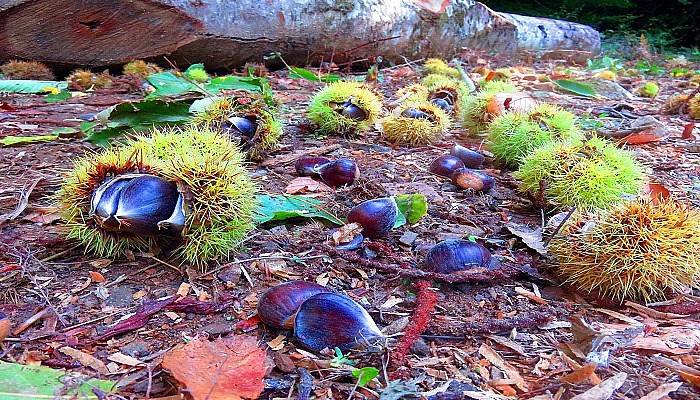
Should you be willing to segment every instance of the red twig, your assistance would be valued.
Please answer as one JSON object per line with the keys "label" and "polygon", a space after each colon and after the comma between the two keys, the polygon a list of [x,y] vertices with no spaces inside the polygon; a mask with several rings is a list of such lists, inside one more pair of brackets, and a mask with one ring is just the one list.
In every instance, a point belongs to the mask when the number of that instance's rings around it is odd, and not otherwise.
{"label": "red twig", "polygon": [[408,354],[412,346],[426,329],[437,302],[437,294],[431,288],[431,283],[426,280],[421,280],[416,283],[417,291],[416,304],[409,324],[391,356],[391,360],[395,367],[399,367],[404,365]]}

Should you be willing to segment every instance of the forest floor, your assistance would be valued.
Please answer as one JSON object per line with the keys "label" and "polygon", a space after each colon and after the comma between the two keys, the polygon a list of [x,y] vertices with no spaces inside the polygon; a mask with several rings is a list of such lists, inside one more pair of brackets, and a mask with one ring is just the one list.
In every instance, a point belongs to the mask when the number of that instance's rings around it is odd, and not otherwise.
{"label": "forest floor", "polygon": [[[336,251],[329,243],[329,227],[315,221],[302,220],[258,227],[245,243],[245,249],[205,273],[159,255],[145,254],[114,260],[92,257],[61,235],[62,223],[51,197],[62,183],[62,174],[76,158],[97,148],[78,138],[0,148],[0,309],[13,325],[9,335],[0,345],[0,359],[25,364],[40,364],[119,382],[120,396],[135,398],[177,396],[178,384],[161,365],[164,355],[175,346],[200,337],[255,335],[274,366],[267,374],[265,397],[296,398],[300,382],[297,367],[306,367],[313,377],[312,391],[317,398],[377,398],[386,384],[385,376],[392,373],[413,384],[423,396],[436,399],[485,398],[511,397],[563,400],[584,393],[579,399],[604,399],[605,387],[615,387],[614,399],[665,399],[700,399],[696,366],[700,365],[700,314],[682,315],[680,305],[697,304],[700,298],[689,295],[652,307],[631,303],[620,307],[560,285],[547,258],[530,249],[513,231],[536,230],[556,212],[538,209],[519,190],[511,171],[488,159],[485,170],[497,179],[495,188],[487,194],[460,191],[449,182],[427,172],[430,162],[457,143],[473,148],[484,148],[484,140],[456,126],[436,145],[411,148],[391,145],[375,130],[355,139],[315,137],[303,112],[319,83],[289,78],[285,70],[269,74],[271,85],[282,104],[285,134],[280,148],[261,164],[249,167],[264,192],[282,194],[295,177],[293,162],[299,155],[318,151],[330,156],[355,158],[363,176],[349,188],[307,193],[325,201],[327,209],[342,218],[359,201],[391,194],[422,192],[429,200],[428,214],[415,225],[400,228],[369,245],[377,257],[367,262],[353,252]],[[257,300],[265,289],[292,278],[315,281],[342,292],[363,304],[386,334],[399,334],[410,323],[416,297],[412,282],[380,266],[415,265],[438,240],[478,236],[511,274],[476,284],[436,284],[437,307],[426,329],[405,360],[387,363],[383,353],[350,353],[357,367],[375,366],[383,373],[365,388],[356,388],[348,369],[331,362],[333,355],[310,353],[298,348],[290,332],[268,329],[254,319]],[[682,91],[687,78],[658,77],[662,92],[655,98],[592,99],[556,91],[553,83],[538,79],[539,74],[554,75],[569,67],[576,78],[589,79],[591,71],[554,62],[539,62],[514,72],[513,83],[538,100],[558,104],[590,121],[605,113],[599,120],[619,131],[639,117],[654,116],[663,130],[652,142],[626,146],[646,168],[651,180],[661,184],[677,198],[700,208],[700,142],[680,138],[690,121],[687,116],[665,115],[661,110],[669,95]],[[142,94],[111,91],[90,92],[63,102],[48,104],[39,95],[6,95],[0,99],[0,137],[46,135],[58,127],[77,126],[82,118],[125,100],[142,98]],[[178,293],[206,303],[211,307],[165,308],[150,315],[143,327],[101,340],[100,335],[122,318],[159,299]],[[419,64],[382,70],[378,88],[389,100],[398,88],[421,79]],[[499,61],[465,55],[466,67],[499,66]],[[608,111],[623,103],[629,112],[628,118],[617,118]],[[642,78],[621,78],[617,81],[632,92]],[[590,367],[593,358],[602,366]]]}

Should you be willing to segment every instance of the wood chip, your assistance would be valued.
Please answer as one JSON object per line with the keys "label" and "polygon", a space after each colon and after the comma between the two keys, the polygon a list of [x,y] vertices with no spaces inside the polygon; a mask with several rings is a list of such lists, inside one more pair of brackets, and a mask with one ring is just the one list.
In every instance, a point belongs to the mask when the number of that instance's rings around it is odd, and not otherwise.
{"label": "wood chip", "polygon": [[66,346],[58,349],[58,351],[70,357],[79,362],[84,366],[89,367],[102,374],[109,374],[109,371],[106,366],[105,363],[91,355],[71,347]]}
{"label": "wood chip", "polygon": [[494,350],[489,346],[483,343],[479,349],[479,353],[494,365],[504,371],[509,378],[513,380],[518,388],[524,392],[528,392],[528,387],[526,382],[519,373],[516,368],[506,361]]}
{"label": "wood chip", "polygon": [[682,386],[682,382],[675,382],[663,384],[658,387],[651,392],[640,398],[639,400],[659,400],[663,398],[672,392],[676,391]]}
{"label": "wood chip", "polygon": [[116,363],[127,365],[132,367],[139,366],[144,366],[145,364],[144,362],[134,357],[124,354],[120,352],[116,352],[118,353],[111,354],[107,359]]}
{"label": "wood chip", "polygon": [[665,320],[673,319],[686,318],[690,316],[684,315],[678,314],[661,312],[653,309],[630,301],[626,301],[625,306],[632,308],[641,313],[653,318]]}
{"label": "wood chip", "polygon": [[616,390],[620,388],[624,384],[627,379],[627,373],[621,372],[607,379],[583,393],[582,393],[571,398],[570,400],[606,400],[610,398]]}
{"label": "wood chip", "polygon": [[539,304],[545,305],[549,302],[547,300],[524,288],[520,287],[515,287],[515,292],[522,296],[523,296]]}
{"label": "wood chip", "polygon": [[279,335],[266,343],[270,346],[271,350],[280,350],[285,347],[286,336],[282,334]]}
{"label": "wood chip", "polygon": [[176,293],[176,295],[180,296],[181,297],[185,297],[188,295],[191,288],[191,285],[185,282],[184,282],[182,283],[181,283]]}

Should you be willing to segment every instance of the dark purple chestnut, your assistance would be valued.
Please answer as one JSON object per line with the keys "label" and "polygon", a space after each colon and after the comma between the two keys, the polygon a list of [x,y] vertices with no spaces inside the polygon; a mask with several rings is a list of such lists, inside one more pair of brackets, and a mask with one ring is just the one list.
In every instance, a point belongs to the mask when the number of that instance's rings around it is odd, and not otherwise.
{"label": "dark purple chestnut", "polygon": [[455,156],[451,155],[443,155],[434,160],[429,167],[429,171],[434,174],[448,178],[450,178],[454,171],[460,168],[464,168],[465,166],[461,159]]}
{"label": "dark purple chestnut", "polygon": [[239,135],[247,137],[253,137],[257,131],[258,125],[253,117],[242,117],[235,116],[228,118],[228,121],[224,125],[224,129],[236,131]]}
{"label": "dark purple chestnut", "polygon": [[331,160],[325,157],[303,157],[298,159],[295,163],[295,170],[299,176],[318,176],[320,167],[331,162]]}
{"label": "dark purple chestnut", "polygon": [[350,223],[354,222],[360,224],[363,228],[362,232],[365,237],[372,238],[377,238],[386,235],[394,226],[399,211],[395,199],[390,198],[381,198],[365,201],[357,205],[350,210],[347,218]]}
{"label": "dark purple chestnut", "polygon": [[320,351],[326,348],[331,349],[337,347],[342,350],[357,348],[370,347],[385,337],[371,317],[363,307],[348,297],[340,294],[330,293],[322,293],[314,296],[302,303],[294,322],[294,337],[306,348],[315,351]]}
{"label": "dark purple chestnut", "polygon": [[414,108],[406,108],[401,114],[401,116],[408,118],[420,119],[424,119],[433,122],[434,120],[433,116],[421,110]]}
{"label": "dark purple chestnut", "polygon": [[480,152],[472,150],[458,144],[455,144],[449,153],[452,155],[459,158],[464,163],[466,168],[479,168],[484,162],[485,158]]}
{"label": "dark purple chestnut", "polygon": [[427,254],[424,263],[424,270],[446,274],[473,268],[488,268],[491,261],[491,252],[480,244],[466,240],[457,239],[459,240],[450,239],[441,242],[432,247]]}
{"label": "dark purple chestnut", "polygon": [[452,113],[453,109],[452,105],[446,100],[442,98],[435,98],[431,100],[432,105],[433,104],[444,111],[448,113]]}
{"label": "dark purple chestnut", "polygon": [[257,307],[258,315],[262,322],[271,327],[281,329],[292,329],[294,325],[294,318],[301,304],[311,297],[321,293],[327,293],[331,291],[316,283],[298,280],[284,283],[271,288],[264,292],[260,298]]}
{"label": "dark purple chestnut", "polygon": [[434,93],[431,97],[433,99],[442,99],[449,103],[452,106],[455,102],[455,94],[452,92],[448,90],[439,90]]}
{"label": "dark purple chestnut", "polygon": [[319,167],[320,176],[324,183],[330,186],[335,187],[352,184],[359,175],[360,173],[358,166],[353,160],[342,158],[325,164]]}
{"label": "dark purple chestnut", "polygon": [[348,100],[342,104],[340,110],[341,115],[356,121],[363,121],[367,119],[367,112],[358,106],[354,104],[349,100]]}
{"label": "dark purple chestnut", "polygon": [[175,184],[157,176],[145,174],[130,174],[111,179],[102,184],[94,193],[91,200],[91,214],[102,228],[109,231],[124,232],[140,235],[154,235],[158,233],[164,224],[175,227],[179,223],[184,224],[184,213],[182,209],[182,200]]}
{"label": "dark purple chestnut", "polygon": [[462,189],[471,189],[478,192],[483,191],[485,192],[490,190],[494,185],[494,179],[490,176],[482,172],[466,168],[459,168],[453,172],[451,179],[454,185],[455,185]]}

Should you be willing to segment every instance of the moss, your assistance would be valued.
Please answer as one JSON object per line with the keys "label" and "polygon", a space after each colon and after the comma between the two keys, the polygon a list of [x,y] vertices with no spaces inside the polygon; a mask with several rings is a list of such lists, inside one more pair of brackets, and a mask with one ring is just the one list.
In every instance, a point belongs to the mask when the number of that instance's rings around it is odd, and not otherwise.
{"label": "moss", "polygon": [[558,262],[557,274],[564,278],[565,282],[579,290],[609,298],[622,304],[625,300],[650,302],[663,299],[668,295],[686,294],[688,287],[700,285],[700,211],[671,200],[654,201],[638,199],[619,204],[607,211],[592,213],[579,213],[573,216],[559,234],[553,238],[547,250]]}
{"label": "moss", "polygon": [[[241,243],[253,226],[253,213],[257,205],[255,198],[256,189],[243,164],[243,155],[229,139],[209,129],[200,127],[189,127],[183,129],[154,131],[152,135],[135,138],[123,146],[84,157],[76,162],[73,169],[66,174],[64,183],[57,196],[68,229],[67,236],[82,243],[88,252],[105,257],[118,257],[128,251],[142,251],[157,246],[174,248],[175,253],[186,263],[203,265],[208,260],[224,257]],[[90,200],[95,189],[108,178],[128,173],[149,173],[176,183],[185,203],[185,227],[180,238],[152,236],[137,236],[120,232],[109,232],[101,229],[90,214]]]}
{"label": "moss", "polygon": [[524,157],[541,145],[554,141],[569,140],[583,140],[583,133],[576,124],[574,115],[556,106],[545,104],[539,104],[529,113],[506,113],[495,118],[488,126],[488,135],[491,150],[497,159],[504,161],[508,166],[518,166]]}
{"label": "moss", "polygon": [[[330,84],[316,93],[310,102],[308,109],[308,117],[317,127],[317,133],[324,135],[330,134],[347,135],[358,135],[368,130],[377,121],[382,109],[382,104],[378,95],[372,90],[360,83],[349,81],[341,81]],[[358,107],[365,116],[360,121],[341,114],[347,102],[354,107]]]}
{"label": "moss", "polygon": [[1,66],[0,69],[5,79],[24,80],[55,80],[55,76],[51,69],[44,64],[39,62],[11,60]]}
{"label": "moss", "polygon": [[233,97],[223,97],[216,100],[201,112],[196,114],[192,121],[193,124],[206,126],[216,130],[223,130],[224,125],[229,124],[228,120],[232,117],[244,117],[253,118],[257,124],[257,128],[253,136],[249,139],[244,139],[239,135],[234,141],[242,147],[247,153],[249,158],[254,161],[262,160],[270,152],[276,149],[283,134],[283,126],[276,114],[277,110],[267,105],[259,96],[249,94]]}
{"label": "moss", "polygon": [[596,207],[606,208],[622,200],[623,195],[636,195],[643,185],[643,174],[641,168],[629,152],[617,148],[602,138],[593,138],[585,142],[576,141],[571,143],[561,142],[550,142],[536,149],[524,158],[514,176],[521,181],[520,190],[537,197],[541,195],[556,207],[565,207],[573,206],[583,209]]}
{"label": "moss", "polygon": [[[433,143],[439,140],[449,127],[450,119],[448,115],[441,109],[426,101],[418,101],[414,102],[407,102],[398,107],[388,116],[381,120],[381,124],[383,133],[386,138],[393,143],[413,145],[421,145]],[[425,114],[427,118],[410,118],[403,113],[408,109],[417,110]]]}

